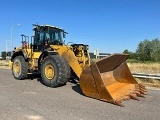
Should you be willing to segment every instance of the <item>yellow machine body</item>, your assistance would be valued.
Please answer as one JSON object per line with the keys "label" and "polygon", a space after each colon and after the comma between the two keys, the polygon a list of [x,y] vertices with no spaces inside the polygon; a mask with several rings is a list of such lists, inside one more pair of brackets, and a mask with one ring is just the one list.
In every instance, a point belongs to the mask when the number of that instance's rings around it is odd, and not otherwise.
{"label": "yellow machine body", "polygon": [[[71,46],[61,45],[50,45],[50,51],[55,52],[57,52],[59,56],[61,56],[66,59],[68,63],[73,70],[79,79],[80,77],[80,76],[84,67],[90,65],[90,58],[89,53],[87,48],[85,51],[83,50],[81,45],[79,45],[79,46],[75,48]],[[30,59],[29,64],[30,68],[33,70],[37,70],[38,68],[38,60],[42,62],[44,58],[44,57],[39,58],[42,54],[42,52],[33,52],[33,50],[28,47],[24,47],[23,49],[23,53],[25,53],[26,57]],[[22,49],[22,47],[20,47],[16,49],[15,52],[16,53],[20,52]]]}

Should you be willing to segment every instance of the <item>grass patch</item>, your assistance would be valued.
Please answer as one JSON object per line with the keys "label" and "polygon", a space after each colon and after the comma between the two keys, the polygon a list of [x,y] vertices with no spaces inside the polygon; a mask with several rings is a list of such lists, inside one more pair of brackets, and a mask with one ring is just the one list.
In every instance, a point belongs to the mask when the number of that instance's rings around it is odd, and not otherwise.
{"label": "grass patch", "polygon": [[[132,73],[139,73],[154,74],[160,74],[160,63],[127,63],[129,68]],[[135,79],[139,82],[137,83],[141,83],[148,86],[159,87],[160,87],[160,80],[152,79],[143,79],[137,78]]]}
{"label": "grass patch", "polygon": [[144,85],[149,86],[156,87],[160,88],[160,80],[150,79],[142,79],[136,78],[137,82]]}
{"label": "grass patch", "polygon": [[160,63],[127,63],[129,68],[132,73],[139,73],[154,74],[160,74]]}

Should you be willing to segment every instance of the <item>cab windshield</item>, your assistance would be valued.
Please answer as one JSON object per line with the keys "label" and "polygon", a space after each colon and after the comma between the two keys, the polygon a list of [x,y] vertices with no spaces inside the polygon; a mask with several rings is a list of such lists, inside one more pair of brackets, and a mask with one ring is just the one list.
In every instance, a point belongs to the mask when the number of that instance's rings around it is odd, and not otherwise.
{"label": "cab windshield", "polygon": [[49,44],[62,43],[63,43],[63,39],[62,34],[63,36],[63,31],[59,29],[53,28],[48,28],[48,30],[46,32],[45,38],[46,36],[45,40],[47,40]]}
{"label": "cab windshield", "polygon": [[50,44],[56,45],[59,44],[63,44],[63,30],[51,27],[44,27],[46,28],[42,28],[38,31],[36,31],[37,37],[35,39],[34,44],[37,45],[44,45],[45,41],[47,41],[49,45]]}

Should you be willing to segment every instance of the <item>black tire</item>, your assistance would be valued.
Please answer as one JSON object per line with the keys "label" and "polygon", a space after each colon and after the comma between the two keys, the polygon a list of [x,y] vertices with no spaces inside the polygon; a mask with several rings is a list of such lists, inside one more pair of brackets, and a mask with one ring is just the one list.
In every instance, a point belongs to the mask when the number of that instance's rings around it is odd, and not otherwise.
{"label": "black tire", "polygon": [[58,55],[49,55],[51,56],[47,56],[43,61],[41,65],[41,69],[40,70],[43,84],[47,85],[45,86],[54,87],[58,87],[66,84],[68,80],[70,77],[70,68],[66,60]]}
{"label": "black tire", "polygon": [[12,73],[15,79],[21,80],[27,78],[28,78],[28,74],[26,73],[28,73],[28,69],[29,67],[28,62],[26,62],[23,56],[18,56],[14,58],[12,68]]}
{"label": "black tire", "polygon": [[65,58],[58,56],[59,58],[58,57],[59,61],[60,63],[61,61],[61,65],[63,69],[61,70],[63,70],[63,74],[61,74],[62,79],[59,81],[60,82],[58,83],[63,85],[67,83],[70,78],[71,72],[70,66],[69,65]]}

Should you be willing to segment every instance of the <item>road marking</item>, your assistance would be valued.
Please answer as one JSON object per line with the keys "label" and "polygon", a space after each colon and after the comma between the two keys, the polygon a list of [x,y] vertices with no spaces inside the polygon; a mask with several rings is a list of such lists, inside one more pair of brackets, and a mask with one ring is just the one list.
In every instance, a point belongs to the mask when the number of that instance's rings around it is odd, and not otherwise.
{"label": "road marking", "polygon": [[43,120],[43,117],[39,116],[28,116],[28,119],[31,120]]}

